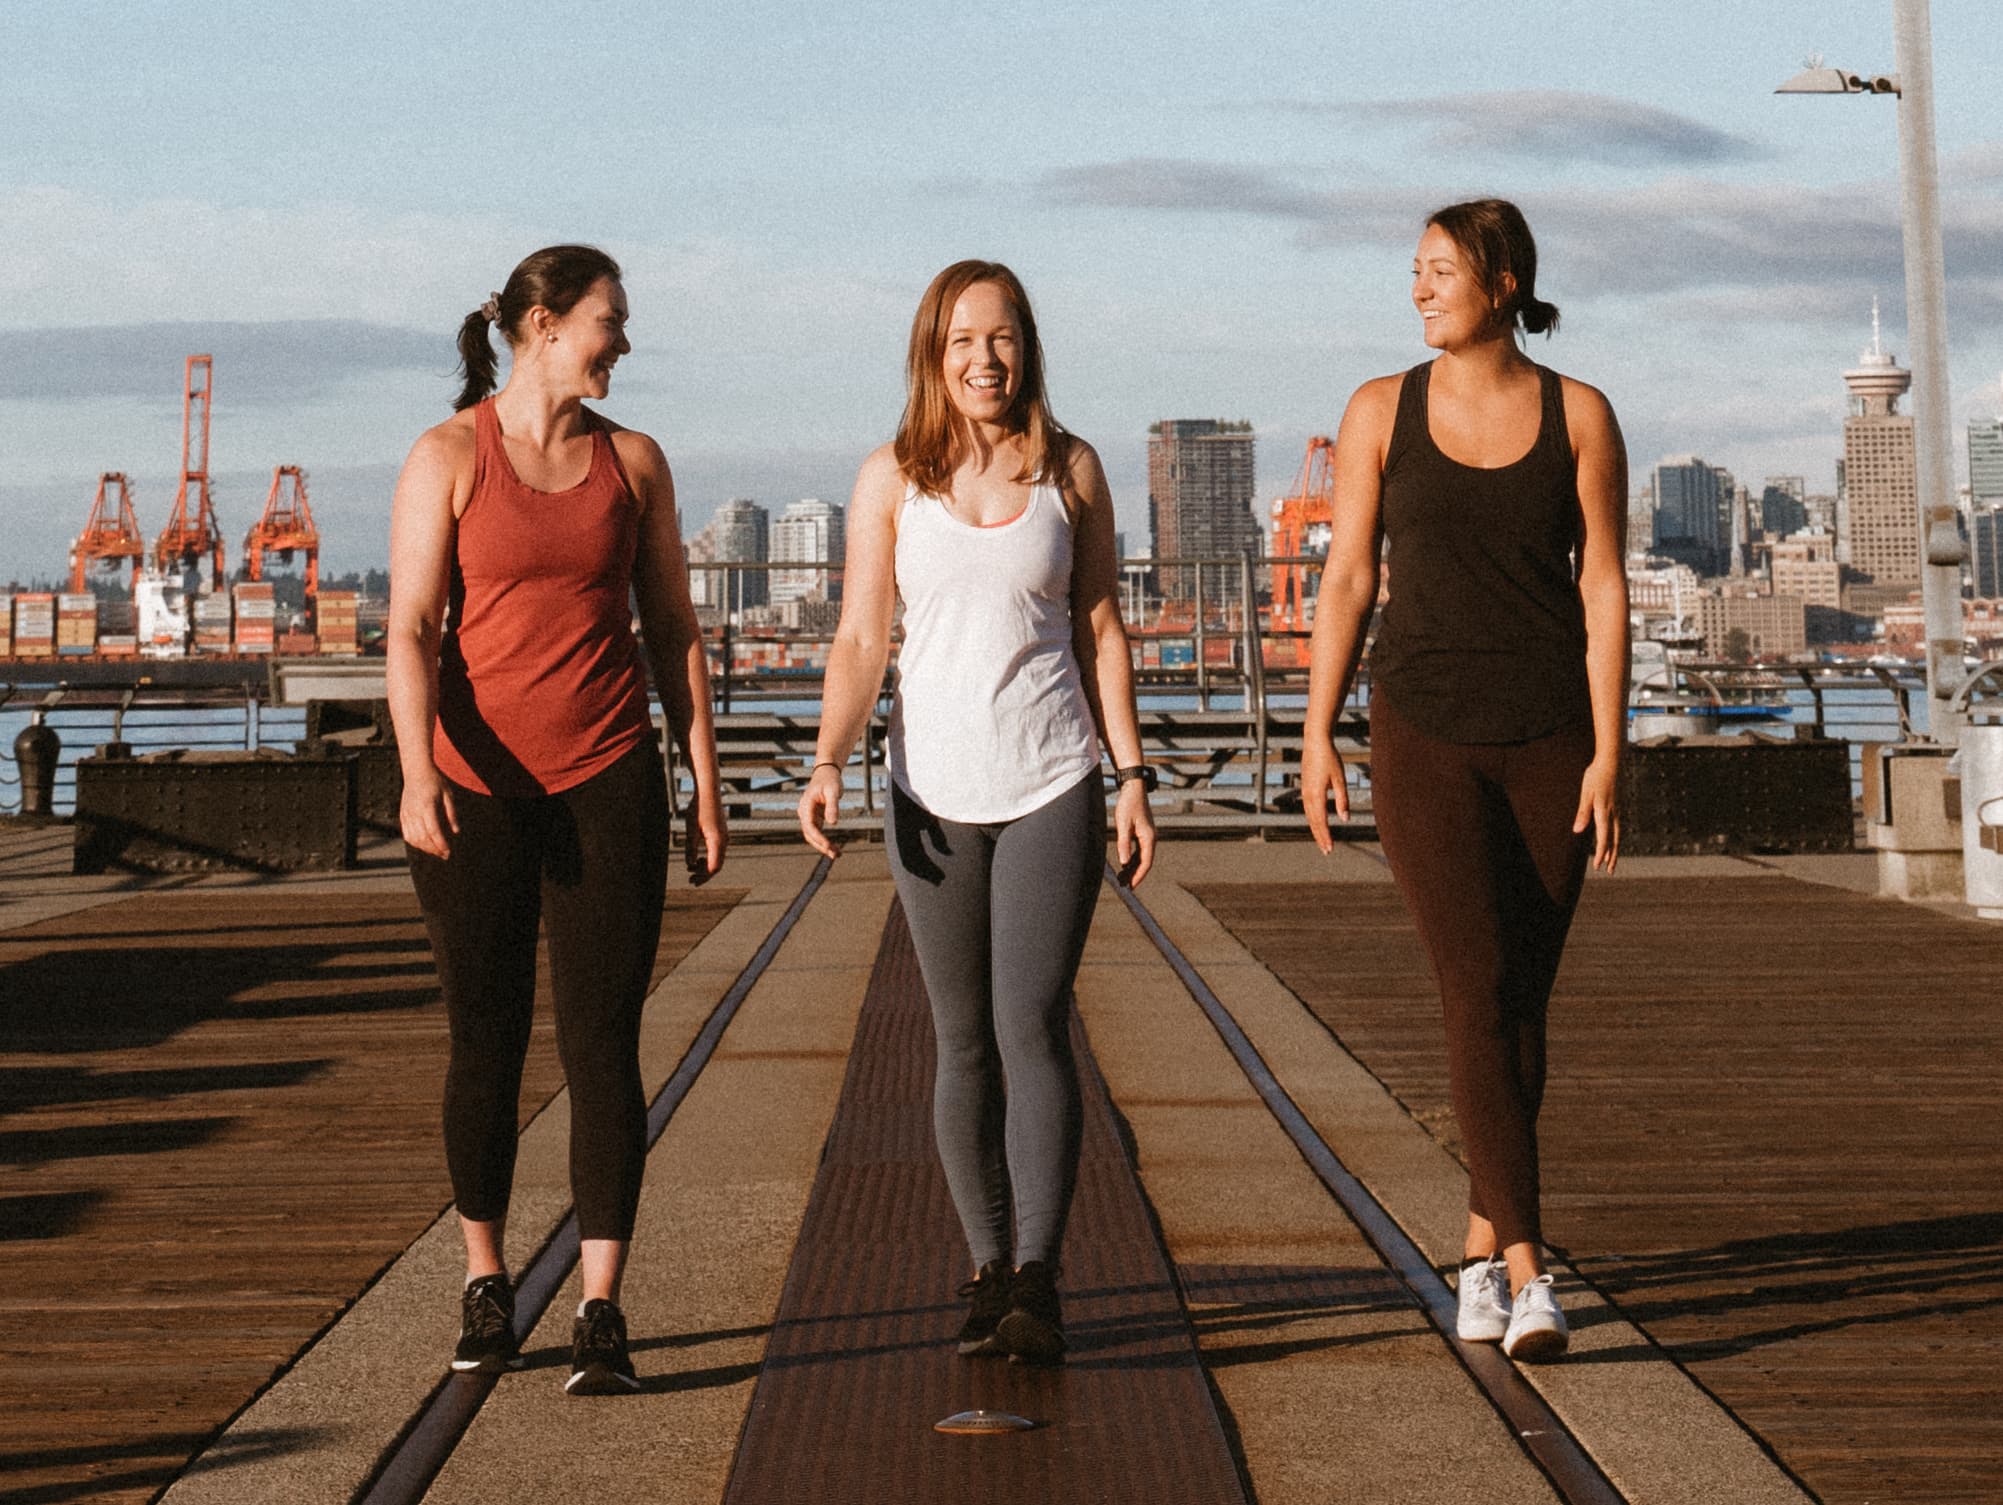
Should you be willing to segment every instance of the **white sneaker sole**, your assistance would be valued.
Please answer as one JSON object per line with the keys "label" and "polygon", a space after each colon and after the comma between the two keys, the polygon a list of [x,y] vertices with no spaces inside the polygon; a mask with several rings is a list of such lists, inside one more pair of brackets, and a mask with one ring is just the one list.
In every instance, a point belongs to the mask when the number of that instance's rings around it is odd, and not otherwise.
{"label": "white sneaker sole", "polygon": [[639,1392],[641,1385],[637,1377],[630,1377],[609,1369],[595,1368],[573,1372],[564,1384],[565,1392],[572,1395],[589,1396],[618,1395]]}
{"label": "white sneaker sole", "polygon": [[1506,1335],[1507,1329],[1506,1321],[1476,1322],[1472,1323],[1457,1320],[1456,1335],[1460,1341],[1472,1343],[1500,1343]]}

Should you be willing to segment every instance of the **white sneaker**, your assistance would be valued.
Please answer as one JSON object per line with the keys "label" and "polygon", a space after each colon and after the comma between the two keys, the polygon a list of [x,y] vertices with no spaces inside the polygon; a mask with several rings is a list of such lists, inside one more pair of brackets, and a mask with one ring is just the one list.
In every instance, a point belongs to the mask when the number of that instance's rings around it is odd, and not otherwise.
{"label": "white sneaker", "polygon": [[1463,1267],[1459,1274],[1458,1295],[1457,1336],[1464,1342],[1498,1342],[1504,1338],[1511,1316],[1507,1269],[1502,1259],[1493,1257],[1482,1263]]}
{"label": "white sneaker", "polygon": [[1553,1293],[1553,1277],[1546,1273],[1526,1284],[1514,1297],[1502,1351],[1512,1359],[1530,1361],[1554,1358],[1565,1351],[1569,1343],[1567,1323]]}

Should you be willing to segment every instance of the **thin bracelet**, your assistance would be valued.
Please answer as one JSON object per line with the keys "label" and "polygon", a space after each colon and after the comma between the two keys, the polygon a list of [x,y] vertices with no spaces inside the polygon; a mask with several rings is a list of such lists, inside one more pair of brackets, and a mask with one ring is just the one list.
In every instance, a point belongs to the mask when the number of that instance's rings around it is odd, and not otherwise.
{"label": "thin bracelet", "polygon": [[844,767],[844,764],[828,760],[824,760],[814,764],[810,773],[818,771],[819,767],[835,767],[838,771]]}

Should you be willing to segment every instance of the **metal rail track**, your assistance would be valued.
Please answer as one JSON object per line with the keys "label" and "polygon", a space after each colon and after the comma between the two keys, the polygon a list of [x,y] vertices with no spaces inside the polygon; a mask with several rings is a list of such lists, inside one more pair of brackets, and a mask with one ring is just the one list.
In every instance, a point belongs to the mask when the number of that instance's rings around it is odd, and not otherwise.
{"label": "metal rail track", "polygon": [[1624,1497],[1552,1407],[1495,1345],[1464,1343],[1454,1335],[1458,1298],[1423,1252],[1370,1190],[1348,1169],[1279,1082],[1239,1023],[1131,889],[1116,881],[1110,864],[1106,872],[1118,895],[1212,1025],[1253,1087],[1309,1166],[1400,1281],[1411,1290],[1428,1319],[1568,1505],[1627,1505]]}
{"label": "metal rail track", "polygon": [[[374,1471],[351,1498],[354,1505],[412,1505],[423,1497],[497,1384],[499,1376],[448,1372],[400,1433]],[[650,1152],[712,1056],[728,1025],[828,876],[832,863],[823,858],[711,1013],[677,1067],[649,1105],[646,1146]],[[581,1246],[574,1207],[524,1270],[517,1284],[514,1326],[518,1342],[527,1340],[575,1266]]]}

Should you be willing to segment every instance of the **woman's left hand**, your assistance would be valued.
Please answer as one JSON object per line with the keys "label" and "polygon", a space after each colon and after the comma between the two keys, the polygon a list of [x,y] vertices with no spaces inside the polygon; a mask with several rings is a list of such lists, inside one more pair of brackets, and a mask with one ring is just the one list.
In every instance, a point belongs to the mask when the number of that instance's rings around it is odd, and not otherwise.
{"label": "woman's left hand", "polygon": [[1618,767],[1615,761],[1596,758],[1589,766],[1582,780],[1580,799],[1573,827],[1574,834],[1583,834],[1590,823],[1595,833],[1595,847],[1591,865],[1610,874],[1615,870],[1619,847],[1619,819],[1616,806]]}
{"label": "woman's left hand", "polygon": [[1156,832],[1145,788],[1139,780],[1132,780],[1120,787],[1115,810],[1116,850],[1119,864],[1117,880],[1130,889],[1138,887],[1151,868],[1156,844]]}
{"label": "woman's left hand", "polygon": [[722,869],[728,844],[727,822],[720,799],[711,795],[698,797],[687,810],[685,852],[688,873],[692,886],[700,886]]}

